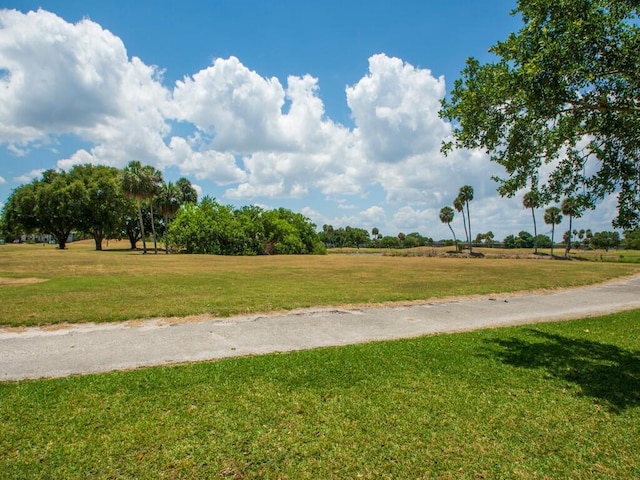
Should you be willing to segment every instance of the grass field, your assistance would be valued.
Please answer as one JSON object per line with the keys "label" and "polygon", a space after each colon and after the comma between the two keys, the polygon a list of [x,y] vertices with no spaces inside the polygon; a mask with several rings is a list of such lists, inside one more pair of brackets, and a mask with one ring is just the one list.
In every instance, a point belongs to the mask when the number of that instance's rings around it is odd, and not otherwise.
{"label": "grass field", "polygon": [[551,289],[595,283],[640,271],[639,264],[572,261],[528,260],[499,258],[469,259],[429,257],[395,257],[379,255],[362,255],[228,257],[193,255],[145,255],[127,250],[125,242],[111,244],[107,251],[97,252],[92,249],[92,242],[77,242],[63,252],[50,245],[1,245],[0,251],[0,325],[19,326],[85,322],[103,322],[162,316],[182,316],[208,313],[219,316],[318,306],[408,301],[451,296],[511,292],[540,289]]}
{"label": "grass field", "polygon": [[[250,478],[315,479],[320,478],[605,479],[640,478],[640,310],[597,318],[370,344],[59,379],[0,383],[0,480],[19,478],[185,478],[241,479]],[[16,326],[65,322],[100,321],[205,313],[221,315],[331,304],[371,303],[585,285],[640,271],[634,263],[485,258],[477,259],[367,255],[332,255],[307,257],[227,257],[172,255],[147,255],[116,248],[98,253],[82,241],[62,251],[43,245],[0,245],[0,324]]]}
{"label": "grass field", "polygon": [[598,318],[372,344],[61,379],[0,384],[0,479],[29,478],[245,479],[250,478],[310,479],[348,478],[539,479],[640,479],[640,310]]}

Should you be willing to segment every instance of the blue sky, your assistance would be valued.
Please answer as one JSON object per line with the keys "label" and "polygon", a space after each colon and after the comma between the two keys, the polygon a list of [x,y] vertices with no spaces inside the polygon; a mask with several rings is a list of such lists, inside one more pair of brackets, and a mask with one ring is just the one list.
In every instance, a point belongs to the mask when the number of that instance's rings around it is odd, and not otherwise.
{"label": "blue sky", "polygon": [[[532,228],[530,213],[522,209],[521,198],[501,199],[490,176],[503,173],[480,152],[459,151],[445,158],[438,151],[451,126],[437,117],[439,101],[448,92],[469,56],[489,61],[488,47],[520,28],[520,19],[509,16],[516,0],[438,2],[397,0],[299,2],[295,1],[148,1],[124,2],[112,0],[8,1],[0,12],[0,89],[0,203],[5,202],[13,189],[48,168],[69,168],[76,163],[102,163],[121,167],[133,159],[157,166],[169,181],[186,175],[201,193],[235,205],[256,204],[267,208],[283,206],[304,213],[318,225],[377,227],[385,236],[416,231],[437,239],[450,237],[450,231],[437,219],[440,208],[451,203],[461,185],[470,184],[476,190],[471,212],[475,233],[492,230],[497,238]],[[577,228],[609,229],[616,199],[606,199],[600,207],[574,223]],[[453,227],[462,237],[462,220],[457,217]]]}

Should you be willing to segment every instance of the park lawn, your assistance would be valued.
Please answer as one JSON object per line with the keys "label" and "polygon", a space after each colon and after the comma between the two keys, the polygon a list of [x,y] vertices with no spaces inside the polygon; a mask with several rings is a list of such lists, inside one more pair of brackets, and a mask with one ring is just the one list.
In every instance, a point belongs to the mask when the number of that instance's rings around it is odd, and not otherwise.
{"label": "park lawn", "polygon": [[447,258],[422,256],[402,257],[357,254],[351,255],[229,257],[205,255],[145,255],[127,250],[123,242],[111,244],[111,249],[100,252],[92,251],[92,242],[77,242],[62,252],[49,245],[0,245],[0,326],[21,326],[87,322],[105,322],[158,317],[200,315],[225,316],[320,306],[423,300],[453,296],[513,292],[587,285],[639,272],[640,268],[637,264],[549,260]]}
{"label": "park lawn", "polygon": [[550,478],[597,479],[640,478],[640,309],[604,317],[333,348],[58,379],[0,383],[0,478],[139,478],[279,478],[288,479],[351,478],[546,479]]}

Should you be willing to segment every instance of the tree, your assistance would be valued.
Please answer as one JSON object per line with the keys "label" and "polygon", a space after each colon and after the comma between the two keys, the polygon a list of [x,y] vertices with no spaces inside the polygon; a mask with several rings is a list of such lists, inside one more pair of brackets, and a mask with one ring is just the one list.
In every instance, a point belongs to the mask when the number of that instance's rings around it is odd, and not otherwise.
{"label": "tree", "polygon": [[626,249],[640,250],[640,227],[630,231],[624,231],[624,245]]}
{"label": "tree", "polygon": [[119,235],[119,231],[128,208],[129,201],[123,196],[121,184],[120,172],[117,168],[100,165],[82,164],[73,167],[69,172],[70,178],[83,184],[84,188],[82,191],[84,195],[80,202],[80,208],[77,227],[80,232],[89,234],[93,237],[96,251],[102,250],[102,243],[105,238],[112,238]]}
{"label": "tree", "polygon": [[326,247],[335,247],[334,232],[334,228],[332,225],[324,224],[322,231],[319,235],[321,240]]}
{"label": "tree", "polygon": [[[137,208],[143,244],[143,254],[147,254],[144,225],[141,204],[143,200],[151,200],[158,190],[162,180],[161,173],[154,168],[149,166],[144,166],[138,161],[131,161],[123,171],[122,176],[122,187],[123,191],[126,196],[135,200]],[[150,203],[151,207],[151,225],[153,233],[155,250],[157,254],[157,249],[154,220],[153,217],[152,203]]]}
{"label": "tree", "polygon": [[153,207],[154,201],[154,197],[159,194],[163,181],[161,172],[151,166],[143,166],[142,171],[148,186],[147,197],[149,204],[151,219],[152,234],[154,245],[154,253],[157,254],[157,240],[154,216],[154,211]]}
{"label": "tree", "polygon": [[553,258],[554,235],[555,225],[560,224],[562,220],[561,212],[559,208],[554,206],[549,208],[545,211],[544,218],[545,223],[552,226],[551,243],[551,255]]}
{"label": "tree", "polygon": [[618,232],[603,231],[594,233],[591,244],[594,249],[603,249],[607,251],[611,248],[618,248],[621,240]]}
{"label": "tree", "polygon": [[454,211],[451,207],[445,206],[440,210],[439,217],[441,222],[447,224],[451,231],[454,238],[454,242],[457,250],[458,244],[454,231],[451,225],[452,220],[453,222],[454,216]]}
{"label": "tree", "polygon": [[[125,197],[128,203],[128,205],[122,218],[121,235],[119,236],[126,236],[130,243],[131,250],[136,250],[138,241],[142,238],[142,236],[136,203],[131,198]],[[146,220],[143,224],[147,225]]]}
{"label": "tree", "polygon": [[129,198],[133,199],[136,203],[139,223],[143,245],[143,254],[147,254],[145,233],[142,215],[141,204],[141,200],[148,198],[149,192],[149,188],[142,170],[142,164],[138,161],[131,161],[123,171],[122,178],[122,186],[124,194]]}
{"label": "tree", "polygon": [[399,245],[403,248],[405,248],[404,242],[405,242],[406,235],[402,232],[399,232],[397,236],[399,243]]}
{"label": "tree", "polygon": [[463,223],[465,234],[465,243],[470,243],[469,234],[467,229],[466,218],[464,214],[464,202],[460,196],[459,196],[454,199],[453,204],[455,210],[462,214]]}
{"label": "tree", "polygon": [[512,234],[506,236],[503,241],[504,248],[509,249],[513,249],[518,247],[518,241],[516,237]]}
{"label": "tree", "polygon": [[194,203],[194,204],[198,202],[198,196],[197,192],[193,187],[190,181],[182,176],[176,183],[176,187],[180,190],[181,194],[180,203],[183,204],[190,203]]}
{"label": "tree", "polygon": [[536,240],[538,236],[537,232],[537,228],[535,214],[535,208],[539,207],[539,201],[537,193],[532,191],[525,193],[523,200],[523,207],[531,209],[534,229],[534,254],[538,255],[538,244]]}
{"label": "tree", "polygon": [[535,241],[537,245],[541,248],[551,248],[553,244],[552,243],[551,239],[546,235],[544,235],[540,234],[535,237]]}
{"label": "tree", "polygon": [[[524,188],[540,192],[542,205],[568,197],[575,198],[581,208],[593,208],[598,200],[617,192],[618,206],[613,225],[628,230],[640,225],[640,76],[637,69],[640,64],[640,3],[636,0],[519,0],[513,14],[522,16],[523,28],[489,49],[498,59],[494,62],[481,65],[477,59],[469,58],[448,99],[443,100],[440,116],[453,122],[453,140],[442,145],[445,153],[454,147],[486,150],[492,160],[505,168],[506,178],[498,178],[500,195],[511,197]],[[544,176],[545,165],[552,165],[551,175]]]}
{"label": "tree", "polygon": [[55,237],[59,249],[65,249],[67,240],[72,231],[78,227],[86,191],[84,184],[63,171],[47,170],[42,175],[42,179],[35,179],[29,184],[21,186],[15,189],[9,198],[3,212],[5,227],[11,230],[22,230],[27,233],[38,231],[44,234],[49,234]]}
{"label": "tree", "polygon": [[535,241],[535,236],[532,235],[528,232],[524,231],[520,231],[518,235],[519,245],[519,247],[524,248],[530,248],[534,245]]}
{"label": "tree", "polygon": [[156,199],[157,208],[164,219],[165,235],[165,253],[168,254],[169,252],[168,229],[170,220],[177,212],[180,208],[181,204],[181,199],[183,198],[181,190],[171,182],[162,185]]}
{"label": "tree", "polygon": [[393,248],[399,248],[400,246],[399,240],[397,236],[396,237],[392,236],[385,236],[380,239],[380,243],[381,247],[390,249]]}
{"label": "tree", "polygon": [[569,253],[571,247],[572,237],[572,220],[574,216],[579,217],[580,215],[579,206],[574,198],[569,197],[564,199],[561,205],[561,211],[563,215],[567,215],[569,218],[569,228],[567,232],[567,237],[565,240],[565,257],[567,257]]}
{"label": "tree", "polygon": [[495,236],[493,232],[491,231],[489,231],[484,234],[484,238],[485,244],[489,246],[489,247],[493,247],[494,240]]}
{"label": "tree", "polygon": [[[469,211],[469,202],[473,200],[474,196],[474,191],[472,186],[466,185],[460,188],[458,196],[463,203],[466,207],[467,215],[468,239],[469,248],[469,252],[472,253],[472,238],[470,218]],[[464,217],[464,211],[463,214]]]}

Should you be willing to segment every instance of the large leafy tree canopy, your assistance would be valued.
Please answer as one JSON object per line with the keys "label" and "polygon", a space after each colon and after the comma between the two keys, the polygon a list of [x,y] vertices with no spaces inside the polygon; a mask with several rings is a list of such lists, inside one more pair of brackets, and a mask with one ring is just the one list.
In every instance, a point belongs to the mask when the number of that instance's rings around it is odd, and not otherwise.
{"label": "large leafy tree canopy", "polygon": [[36,179],[30,184],[21,186],[14,190],[3,211],[4,222],[11,230],[21,230],[28,232],[38,229],[43,233],[53,235],[61,249],[65,248],[67,238],[76,226],[82,211],[82,200],[86,194],[85,185],[78,179],[68,173],[51,170],[47,170],[43,174],[41,179]]}
{"label": "large leafy tree canopy", "polygon": [[[639,0],[520,0],[513,14],[522,16],[523,28],[489,50],[498,57],[495,62],[482,65],[474,58],[469,59],[449,98],[443,101],[441,116],[454,122],[453,141],[444,144],[445,152],[454,147],[483,149],[508,172],[506,178],[498,178],[500,195],[511,196],[526,188],[539,194],[542,205],[567,197],[574,198],[581,209],[594,207],[597,201],[612,193],[618,193],[618,213],[612,224],[628,230],[640,224],[640,54]],[[550,169],[548,176],[542,172]]]}

